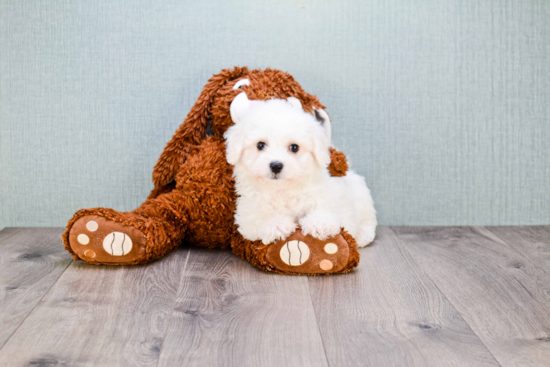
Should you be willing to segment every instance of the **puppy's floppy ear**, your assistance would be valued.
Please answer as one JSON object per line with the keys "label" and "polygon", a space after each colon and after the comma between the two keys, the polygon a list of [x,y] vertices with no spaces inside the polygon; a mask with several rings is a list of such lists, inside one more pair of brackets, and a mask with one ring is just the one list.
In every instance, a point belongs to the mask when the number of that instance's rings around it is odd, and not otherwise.
{"label": "puppy's floppy ear", "polygon": [[331,137],[331,122],[328,114],[325,110],[321,109],[317,109],[313,106],[313,114],[315,118],[321,125],[324,129],[328,137],[329,143],[330,145]]}
{"label": "puppy's floppy ear", "polygon": [[242,92],[234,98],[235,99],[231,102],[230,109],[231,118],[235,124],[239,123],[248,111],[250,107],[259,102],[256,101],[250,101],[247,96],[245,92]]}
{"label": "puppy's floppy ear", "polygon": [[303,108],[301,102],[298,98],[294,97],[288,97],[287,100],[287,102],[291,104],[294,108],[297,108],[303,110]]}
{"label": "puppy's floppy ear", "polygon": [[226,159],[229,164],[234,165],[239,161],[244,150],[245,144],[245,140],[246,126],[236,123],[236,124],[228,128],[224,134],[226,150]]}
{"label": "puppy's floppy ear", "polygon": [[315,159],[319,166],[324,168],[328,167],[331,162],[330,146],[328,138],[322,128],[318,127],[314,130],[313,139],[313,144],[314,148],[312,153]]}

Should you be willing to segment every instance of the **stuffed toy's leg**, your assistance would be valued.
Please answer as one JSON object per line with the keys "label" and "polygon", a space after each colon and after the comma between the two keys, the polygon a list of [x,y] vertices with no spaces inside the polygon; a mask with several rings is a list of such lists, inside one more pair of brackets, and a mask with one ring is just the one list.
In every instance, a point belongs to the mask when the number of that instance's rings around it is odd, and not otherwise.
{"label": "stuffed toy's leg", "polygon": [[183,239],[194,245],[213,248],[229,246],[232,234],[235,230],[233,223],[235,192],[231,174],[231,168],[225,161],[224,139],[210,137],[199,146],[194,148],[193,152],[181,166],[175,183],[164,189],[154,190],[150,197],[137,209],[131,212],[118,212],[112,209],[100,208],[79,210],[70,220],[63,238],[66,247],[76,258],[92,264],[128,265],[145,263],[161,257],[178,246]]}
{"label": "stuffed toy's leg", "polygon": [[177,207],[177,203],[183,203],[180,191],[174,190],[153,199],[149,199],[133,212],[118,212],[112,209],[98,208],[78,210],[68,224],[66,231],[62,237],[66,248],[75,258],[91,264],[125,265],[146,263],[162,256],[177,247],[187,227],[187,219],[178,213],[184,213],[183,208]]}
{"label": "stuffed toy's leg", "polygon": [[232,248],[234,253],[241,258],[248,261],[255,266],[264,270],[285,274],[310,275],[347,273],[359,265],[359,254],[357,250],[357,245],[353,237],[342,229],[341,233],[335,237],[324,240],[320,240],[309,235],[303,235],[299,229],[285,240],[265,246],[261,241],[249,241],[240,236],[235,236],[232,240]]}

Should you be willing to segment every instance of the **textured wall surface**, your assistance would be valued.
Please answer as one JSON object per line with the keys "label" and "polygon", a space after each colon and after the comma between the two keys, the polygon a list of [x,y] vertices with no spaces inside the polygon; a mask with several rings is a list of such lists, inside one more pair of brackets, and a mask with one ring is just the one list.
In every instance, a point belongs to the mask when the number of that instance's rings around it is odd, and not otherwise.
{"label": "textured wall surface", "polygon": [[129,211],[141,203],[152,187],[151,172],[157,157],[189,110],[208,78],[223,68],[241,65],[278,68],[291,72],[307,91],[319,96],[333,118],[334,144],[350,156],[354,169],[365,176],[373,194],[381,225],[550,224],[550,1],[518,0],[438,1],[416,0],[371,1],[158,1],[13,1],[0,1],[0,72],[1,226],[62,226],[75,210],[84,207],[106,206]]}

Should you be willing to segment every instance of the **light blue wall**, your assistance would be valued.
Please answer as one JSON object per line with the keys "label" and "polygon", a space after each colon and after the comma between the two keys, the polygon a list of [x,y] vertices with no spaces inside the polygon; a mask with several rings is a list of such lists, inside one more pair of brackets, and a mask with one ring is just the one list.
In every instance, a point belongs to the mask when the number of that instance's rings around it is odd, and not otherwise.
{"label": "light blue wall", "polygon": [[191,107],[208,78],[223,68],[241,65],[281,68],[293,74],[306,90],[319,96],[333,118],[335,145],[349,155],[356,171],[366,176],[376,202],[381,225],[550,224],[550,1],[520,0],[436,1],[417,0],[372,1],[197,1],[0,1],[0,89],[1,179],[2,197],[0,226],[62,226],[78,208],[102,205],[128,211],[139,205],[151,188],[151,170],[164,146]]}

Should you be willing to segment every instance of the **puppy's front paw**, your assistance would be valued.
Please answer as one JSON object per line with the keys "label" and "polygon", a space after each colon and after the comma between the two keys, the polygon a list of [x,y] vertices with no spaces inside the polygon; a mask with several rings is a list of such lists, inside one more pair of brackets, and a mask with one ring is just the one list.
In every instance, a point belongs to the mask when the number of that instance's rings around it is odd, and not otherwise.
{"label": "puppy's front paw", "polygon": [[292,218],[282,217],[278,217],[273,219],[263,226],[260,232],[260,238],[264,244],[269,244],[277,241],[286,239],[286,238],[296,231],[297,225]]}
{"label": "puppy's front paw", "polygon": [[302,232],[305,236],[309,234],[312,236],[322,240],[335,236],[340,233],[341,230],[340,225],[336,217],[333,213],[326,211],[315,211],[302,218],[299,222],[302,228]]}

